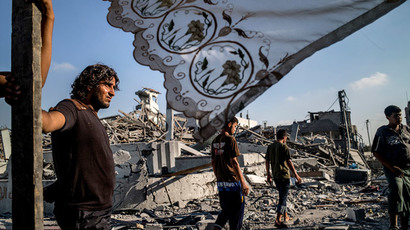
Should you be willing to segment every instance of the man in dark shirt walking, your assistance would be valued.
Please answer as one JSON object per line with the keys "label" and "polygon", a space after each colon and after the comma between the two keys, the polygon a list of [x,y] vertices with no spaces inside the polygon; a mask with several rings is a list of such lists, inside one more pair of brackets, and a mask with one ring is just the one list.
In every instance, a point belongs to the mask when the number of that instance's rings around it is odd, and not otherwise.
{"label": "man in dark shirt walking", "polygon": [[408,126],[402,124],[401,110],[398,106],[390,105],[384,111],[386,117],[388,121],[388,125],[383,126],[378,129],[375,136],[372,147],[372,151],[375,157],[382,163],[384,172],[389,183],[388,210],[390,218],[390,229],[398,229],[397,222],[398,216],[400,216],[401,229],[408,229],[408,220],[410,212],[410,130]]}
{"label": "man in dark shirt walking", "polygon": [[235,133],[236,127],[238,125],[238,121],[234,116],[230,121],[226,123],[220,134],[213,140],[211,149],[212,159],[212,166],[217,180],[217,184],[219,193],[220,203],[222,210],[215,223],[214,229],[222,229],[229,219],[229,225],[231,230],[237,230],[241,229],[243,218],[245,201],[244,196],[249,194],[249,188],[242,174],[237,157],[240,155],[236,140],[232,135]]}
{"label": "man in dark shirt walking", "polygon": [[[287,134],[286,130],[280,129],[277,133],[277,141],[268,146],[266,157],[266,163],[267,181],[272,184],[272,177],[279,193],[279,198],[277,208],[277,216],[275,222],[275,226],[279,228],[284,228],[288,226],[285,223],[290,219],[287,212],[287,197],[290,187],[290,169],[297,179],[297,183],[301,183],[301,179],[297,173],[293,164],[291,160],[290,153],[289,149],[286,144],[287,138]],[[272,171],[269,170],[271,166]],[[281,220],[283,216],[284,221]]]}

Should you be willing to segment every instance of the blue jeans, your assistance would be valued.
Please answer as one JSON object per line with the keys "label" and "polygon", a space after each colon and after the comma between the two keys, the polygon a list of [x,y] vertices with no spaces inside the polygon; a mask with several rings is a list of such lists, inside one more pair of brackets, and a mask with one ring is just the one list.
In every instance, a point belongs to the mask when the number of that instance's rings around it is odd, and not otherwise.
{"label": "blue jeans", "polygon": [[277,207],[277,212],[281,214],[284,214],[286,211],[287,213],[287,205],[286,207],[288,192],[289,194],[290,184],[290,179],[276,178],[274,178],[274,181],[277,189],[279,193],[279,199]]}
{"label": "blue jeans", "polygon": [[[239,182],[232,182],[234,183],[238,183],[239,186],[232,187],[228,187],[218,186],[219,193],[220,203],[222,210],[217,219],[215,223],[221,230],[229,219],[229,230],[237,230],[241,229],[243,220],[244,211],[245,203],[245,199],[242,194],[242,190]],[[230,181],[226,183],[231,183]]]}

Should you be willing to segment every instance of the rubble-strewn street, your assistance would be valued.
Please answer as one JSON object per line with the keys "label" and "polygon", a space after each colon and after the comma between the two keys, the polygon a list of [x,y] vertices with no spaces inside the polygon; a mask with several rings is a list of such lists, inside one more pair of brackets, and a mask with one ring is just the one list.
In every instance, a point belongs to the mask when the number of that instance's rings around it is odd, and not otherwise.
{"label": "rubble-strewn street", "polygon": [[[378,191],[364,192],[359,192],[365,188],[361,187],[351,186],[340,186],[334,183],[324,182],[313,182],[291,189],[289,200],[289,212],[292,218],[290,229],[335,229],[336,225],[341,227],[337,229],[388,229],[386,210],[386,199],[383,195],[385,188]],[[185,207],[181,208],[177,204],[173,206],[160,206],[153,210],[145,210],[137,212],[130,211],[113,215],[115,229],[145,228],[152,229],[162,229],[205,229],[207,223],[215,221],[219,208],[218,196],[213,196],[200,200],[196,200],[188,202]],[[247,197],[244,221],[244,229],[270,229],[274,228],[273,221],[276,215],[275,204],[278,195],[275,190],[263,186],[260,188],[254,188],[251,194]]]}
{"label": "rubble-strewn street", "polygon": [[[355,186],[341,186],[331,182],[310,181],[299,187],[294,187],[290,190],[289,201],[289,212],[292,218],[289,229],[388,229],[386,202],[385,194],[386,190],[385,183],[377,184],[381,188],[377,191],[369,187]],[[219,198],[215,195],[199,200],[193,200],[186,203],[179,202],[172,205],[160,206],[154,209],[146,209],[138,211],[132,210],[119,212],[112,215],[113,221],[113,229],[205,229],[209,222],[214,223],[219,210]],[[274,229],[273,222],[276,215],[275,205],[278,195],[275,190],[266,186],[255,187],[246,200],[246,205],[244,221],[244,229]],[[0,229],[7,227],[7,219],[10,215],[3,215],[0,221]],[[53,226],[53,222],[48,221],[48,228]],[[371,191],[365,192],[360,192],[367,189]]]}

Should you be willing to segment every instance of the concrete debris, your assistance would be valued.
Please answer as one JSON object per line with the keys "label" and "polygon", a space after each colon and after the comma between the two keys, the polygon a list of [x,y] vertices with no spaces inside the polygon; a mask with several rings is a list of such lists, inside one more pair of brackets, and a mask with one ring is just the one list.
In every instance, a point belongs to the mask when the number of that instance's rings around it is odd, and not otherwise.
{"label": "concrete debris", "polygon": [[[194,130],[186,118],[176,116],[173,120],[173,141],[165,141],[166,129],[166,117],[159,112],[156,98],[159,93],[151,89],[145,88],[136,92],[140,99],[134,111],[130,113],[120,112],[123,116],[115,116],[102,119],[110,138],[111,148],[114,154],[116,182],[112,220],[113,229],[212,229],[220,209],[215,177],[211,167],[210,141],[193,144],[192,134]],[[311,123],[301,122],[285,127],[291,135],[291,141],[287,142],[291,150],[292,160],[303,181],[302,185],[296,185],[293,177],[291,181],[291,189],[288,198],[288,212],[291,217],[289,229],[388,229],[387,198],[388,183],[383,175],[380,163],[369,154],[352,147],[347,154],[343,152],[343,142],[336,138],[341,135],[337,123],[340,113],[330,112],[311,113]],[[266,183],[265,156],[268,145],[274,141],[275,129],[256,125],[249,128],[240,127],[236,137],[241,155],[238,160],[247,181],[251,188],[251,193],[246,199],[243,229],[273,229],[278,195],[274,186]],[[0,229],[8,227],[11,207],[11,180],[6,179],[11,173],[11,159],[8,149],[7,132],[2,130],[3,138],[0,151]],[[45,186],[53,182],[55,177],[51,153],[51,135],[44,135],[43,141],[44,159],[43,176]],[[52,204],[45,204],[44,209],[47,217],[52,218]],[[321,120],[329,130],[322,132]]]}
{"label": "concrete debris", "polygon": [[[303,185],[291,189],[289,196],[289,213],[292,219],[289,229],[320,229],[340,229],[386,229],[388,225],[386,205],[387,205],[387,200],[380,191],[364,194],[360,192],[362,188],[358,186],[350,185],[338,185],[334,182],[321,182],[319,186],[314,188]],[[135,224],[142,224],[145,228],[149,224],[154,224],[162,229],[211,229],[219,211],[219,201],[216,194],[199,199],[194,199],[188,202],[185,207],[178,207],[178,204],[160,206],[160,208],[150,209],[121,211],[113,215],[113,223],[116,229],[121,226],[125,229],[137,229]],[[246,204],[244,222],[244,229],[273,229],[276,212],[275,204],[278,198],[277,191],[267,186],[257,188],[254,187],[252,192],[246,199]],[[376,202],[368,203],[353,203],[348,201],[368,199],[373,199],[376,197],[380,199]]]}

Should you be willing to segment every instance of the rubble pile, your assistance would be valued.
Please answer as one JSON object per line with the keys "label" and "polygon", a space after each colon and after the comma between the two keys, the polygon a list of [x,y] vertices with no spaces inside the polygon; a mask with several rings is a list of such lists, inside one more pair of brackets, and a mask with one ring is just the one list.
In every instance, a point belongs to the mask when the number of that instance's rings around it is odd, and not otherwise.
{"label": "rubble pile", "polygon": [[344,154],[341,150],[337,148],[334,142],[330,139],[324,136],[316,135],[311,138],[305,137],[299,138],[299,142],[288,141],[287,143],[289,147],[297,151],[295,157],[313,157],[317,158],[319,162],[327,166],[339,166],[344,164]]}
{"label": "rubble pile", "polygon": [[140,118],[135,116],[135,112],[128,114],[122,112],[124,116],[116,116],[115,118],[107,119],[101,119],[102,123],[106,128],[108,135],[110,139],[110,144],[117,144],[126,143],[141,142],[145,141],[148,142],[152,141],[159,140],[164,136],[165,132],[155,123],[148,119],[145,121]]}
{"label": "rubble pile", "polygon": [[[311,180],[299,186],[293,186],[288,197],[288,211],[291,218],[290,229],[325,229],[332,226],[345,226],[341,229],[386,229],[388,225],[385,191],[387,184],[380,184],[384,189],[376,189],[376,187],[341,186],[329,181],[323,182]],[[158,207],[151,210],[146,209],[139,211],[129,211],[113,214],[113,229],[206,229],[207,225],[215,222],[220,209],[218,196],[214,195],[200,200],[194,200],[184,204],[176,202],[172,205]],[[244,229],[273,229],[276,213],[276,203],[279,195],[276,190],[267,186],[253,187],[253,191],[246,198],[244,221],[243,225]]]}
{"label": "rubble pile", "polygon": [[[164,115],[160,113],[155,115],[157,119],[153,119],[148,111],[145,111],[146,115],[141,111],[137,110],[127,113],[120,110],[118,111],[124,116],[115,116],[101,119],[102,124],[106,127],[107,133],[111,144],[118,144],[142,142],[148,143],[165,140],[166,130],[164,121],[165,117]],[[185,126],[187,119],[179,117],[175,119],[174,126],[174,140],[179,140],[191,144],[193,140],[193,130],[189,129]],[[43,134],[43,151],[51,151],[51,133]]]}

